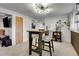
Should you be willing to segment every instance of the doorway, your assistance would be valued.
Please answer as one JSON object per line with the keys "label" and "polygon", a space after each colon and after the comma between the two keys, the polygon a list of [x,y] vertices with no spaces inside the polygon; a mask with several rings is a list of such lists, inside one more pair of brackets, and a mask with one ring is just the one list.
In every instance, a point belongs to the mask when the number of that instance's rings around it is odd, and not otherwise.
{"label": "doorway", "polygon": [[22,43],[23,41],[23,17],[16,16],[16,44]]}

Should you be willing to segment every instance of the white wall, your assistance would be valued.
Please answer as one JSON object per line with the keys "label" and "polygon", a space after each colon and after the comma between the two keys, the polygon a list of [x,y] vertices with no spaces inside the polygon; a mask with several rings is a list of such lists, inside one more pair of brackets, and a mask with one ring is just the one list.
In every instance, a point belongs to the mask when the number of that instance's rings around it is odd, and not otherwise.
{"label": "white wall", "polygon": [[1,17],[0,20],[0,27],[3,27],[3,21]]}
{"label": "white wall", "polygon": [[21,13],[14,12],[14,11],[3,8],[0,8],[0,12],[6,13],[12,15],[12,44],[15,45],[16,44],[15,37],[15,32],[16,26],[15,25],[16,21],[15,23],[15,18],[16,16],[20,16],[23,17],[23,23],[24,21],[23,26],[23,42],[28,40],[28,36],[27,29],[28,31],[31,27],[31,20],[33,20],[29,17],[25,15],[19,14]]}
{"label": "white wall", "polygon": [[12,28],[4,28],[5,30],[5,35],[9,35],[11,40],[12,38]]}
{"label": "white wall", "polygon": [[33,22],[35,25],[35,29],[39,30],[38,29],[40,28],[41,29],[45,28],[43,26],[43,21],[36,19],[32,19],[35,21]]}
{"label": "white wall", "polygon": [[[47,17],[44,22],[46,22],[44,23],[50,27],[48,28],[51,28],[54,32],[55,28],[55,25],[58,20],[62,20],[62,22],[67,21],[68,20],[68,16],[66,15],[62,16],[58,16],[50,18],[47,19]],[[66,25],[63,26],[61,32],[62,30],[62,41],[66,42],[70,42],[71,40],[70,36],[71,38],[70,33],[70,31]]]}

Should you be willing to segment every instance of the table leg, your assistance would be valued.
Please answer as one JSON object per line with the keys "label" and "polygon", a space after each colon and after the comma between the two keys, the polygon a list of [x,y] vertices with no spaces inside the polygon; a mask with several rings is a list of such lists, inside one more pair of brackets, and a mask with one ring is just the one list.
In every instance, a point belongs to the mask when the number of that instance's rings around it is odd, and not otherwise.
{"label": "table leg", "polygon": [[39,56],[42,56],[42,33],[39,33],[38,45],[39,49]]}
{"label": "table leg", "polygon": [[29,55],[31,55],[32,51],[32,33],[29,32]]}
{"label": "table leg", "polygon": [[52,43],[52,49],[54,53],[54,49],[53,40],[51,41]]}

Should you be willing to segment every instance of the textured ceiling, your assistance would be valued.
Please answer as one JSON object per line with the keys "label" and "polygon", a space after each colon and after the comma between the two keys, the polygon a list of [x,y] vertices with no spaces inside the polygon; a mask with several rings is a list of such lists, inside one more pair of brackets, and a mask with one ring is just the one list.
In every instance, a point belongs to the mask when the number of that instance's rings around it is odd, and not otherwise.
{"label": "textured ceiling", "polygon": [[36,13],[33,9],[32,3],[0,3],[0,7],[1,7],[15,11],[21,13],[25,15],[27,15],[33,18],[38,19],[42,19],[50,17],[62,15],[70,13],[73,9],[74,9],[75,5],[74,3],[51,3],[47,6],[53,10],[49,13],[47,14],[40,14]]}

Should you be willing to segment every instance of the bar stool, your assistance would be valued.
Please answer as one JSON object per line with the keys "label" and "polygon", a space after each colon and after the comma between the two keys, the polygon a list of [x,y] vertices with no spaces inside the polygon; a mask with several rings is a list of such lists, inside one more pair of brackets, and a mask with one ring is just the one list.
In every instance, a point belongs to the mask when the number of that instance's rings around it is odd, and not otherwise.
{"label": "bar stool", "polygon": [[[34,43],[36,43],[32,46],[38,47],[37,46],[39,35],[35,34],[34,35],[33,33],[32,38],[35,39]],[[39,29],[39,31],[44,31],[44,29]]]}
{"label": "bar stool", "polygon": [[35,46],[36,48],[38,41],[39,35],[35,34],[33,34],[32,37],[34,42],[33,46]]}
{"label": "bar stool", "polygon": [[[50,56],[52,56],[51,46],[54,53],[54,50],[53,41],[52,34],[53,36],[53,32],[52,31],[48,31],[48,35],[45,35],[41,38],[43,39],[42,42],[43,46],[43,50],[50,52]],[[45,49],[44,50],[44,46],[48,46],[49,47],[49,51]],[[47,44],[49,45],[45,45],[45,43]],[[51,45],[51,44],[52,44],[53,45]]]}
{"label": "bar stool", "polygon": [[[54,49],[53,40],[53,36],[52,38],[53,32],[51,31],[47,31],[45,36],[45,33],[42,37],[42,42],[43,50],[46,51],[50,52],[50,56],[52,56],[52,51],[53,50],[54,53]],[[37,47],[37,43],[38,41],[37,40],[39,36],[37,35],[33,35],[33,38],[35,38],[35,45],[32,45],[36,47]],[[49,51],[45,49],[44,50],[44,46],[48,46],[49,47]],[[49,45],[45,45],[45,43],[47,44]],[[50,49],[52,48],[52,50]],[[41,29],[40,30],[41,32]],[[48,34],[47,35],[47,33],[48,33]]]}

